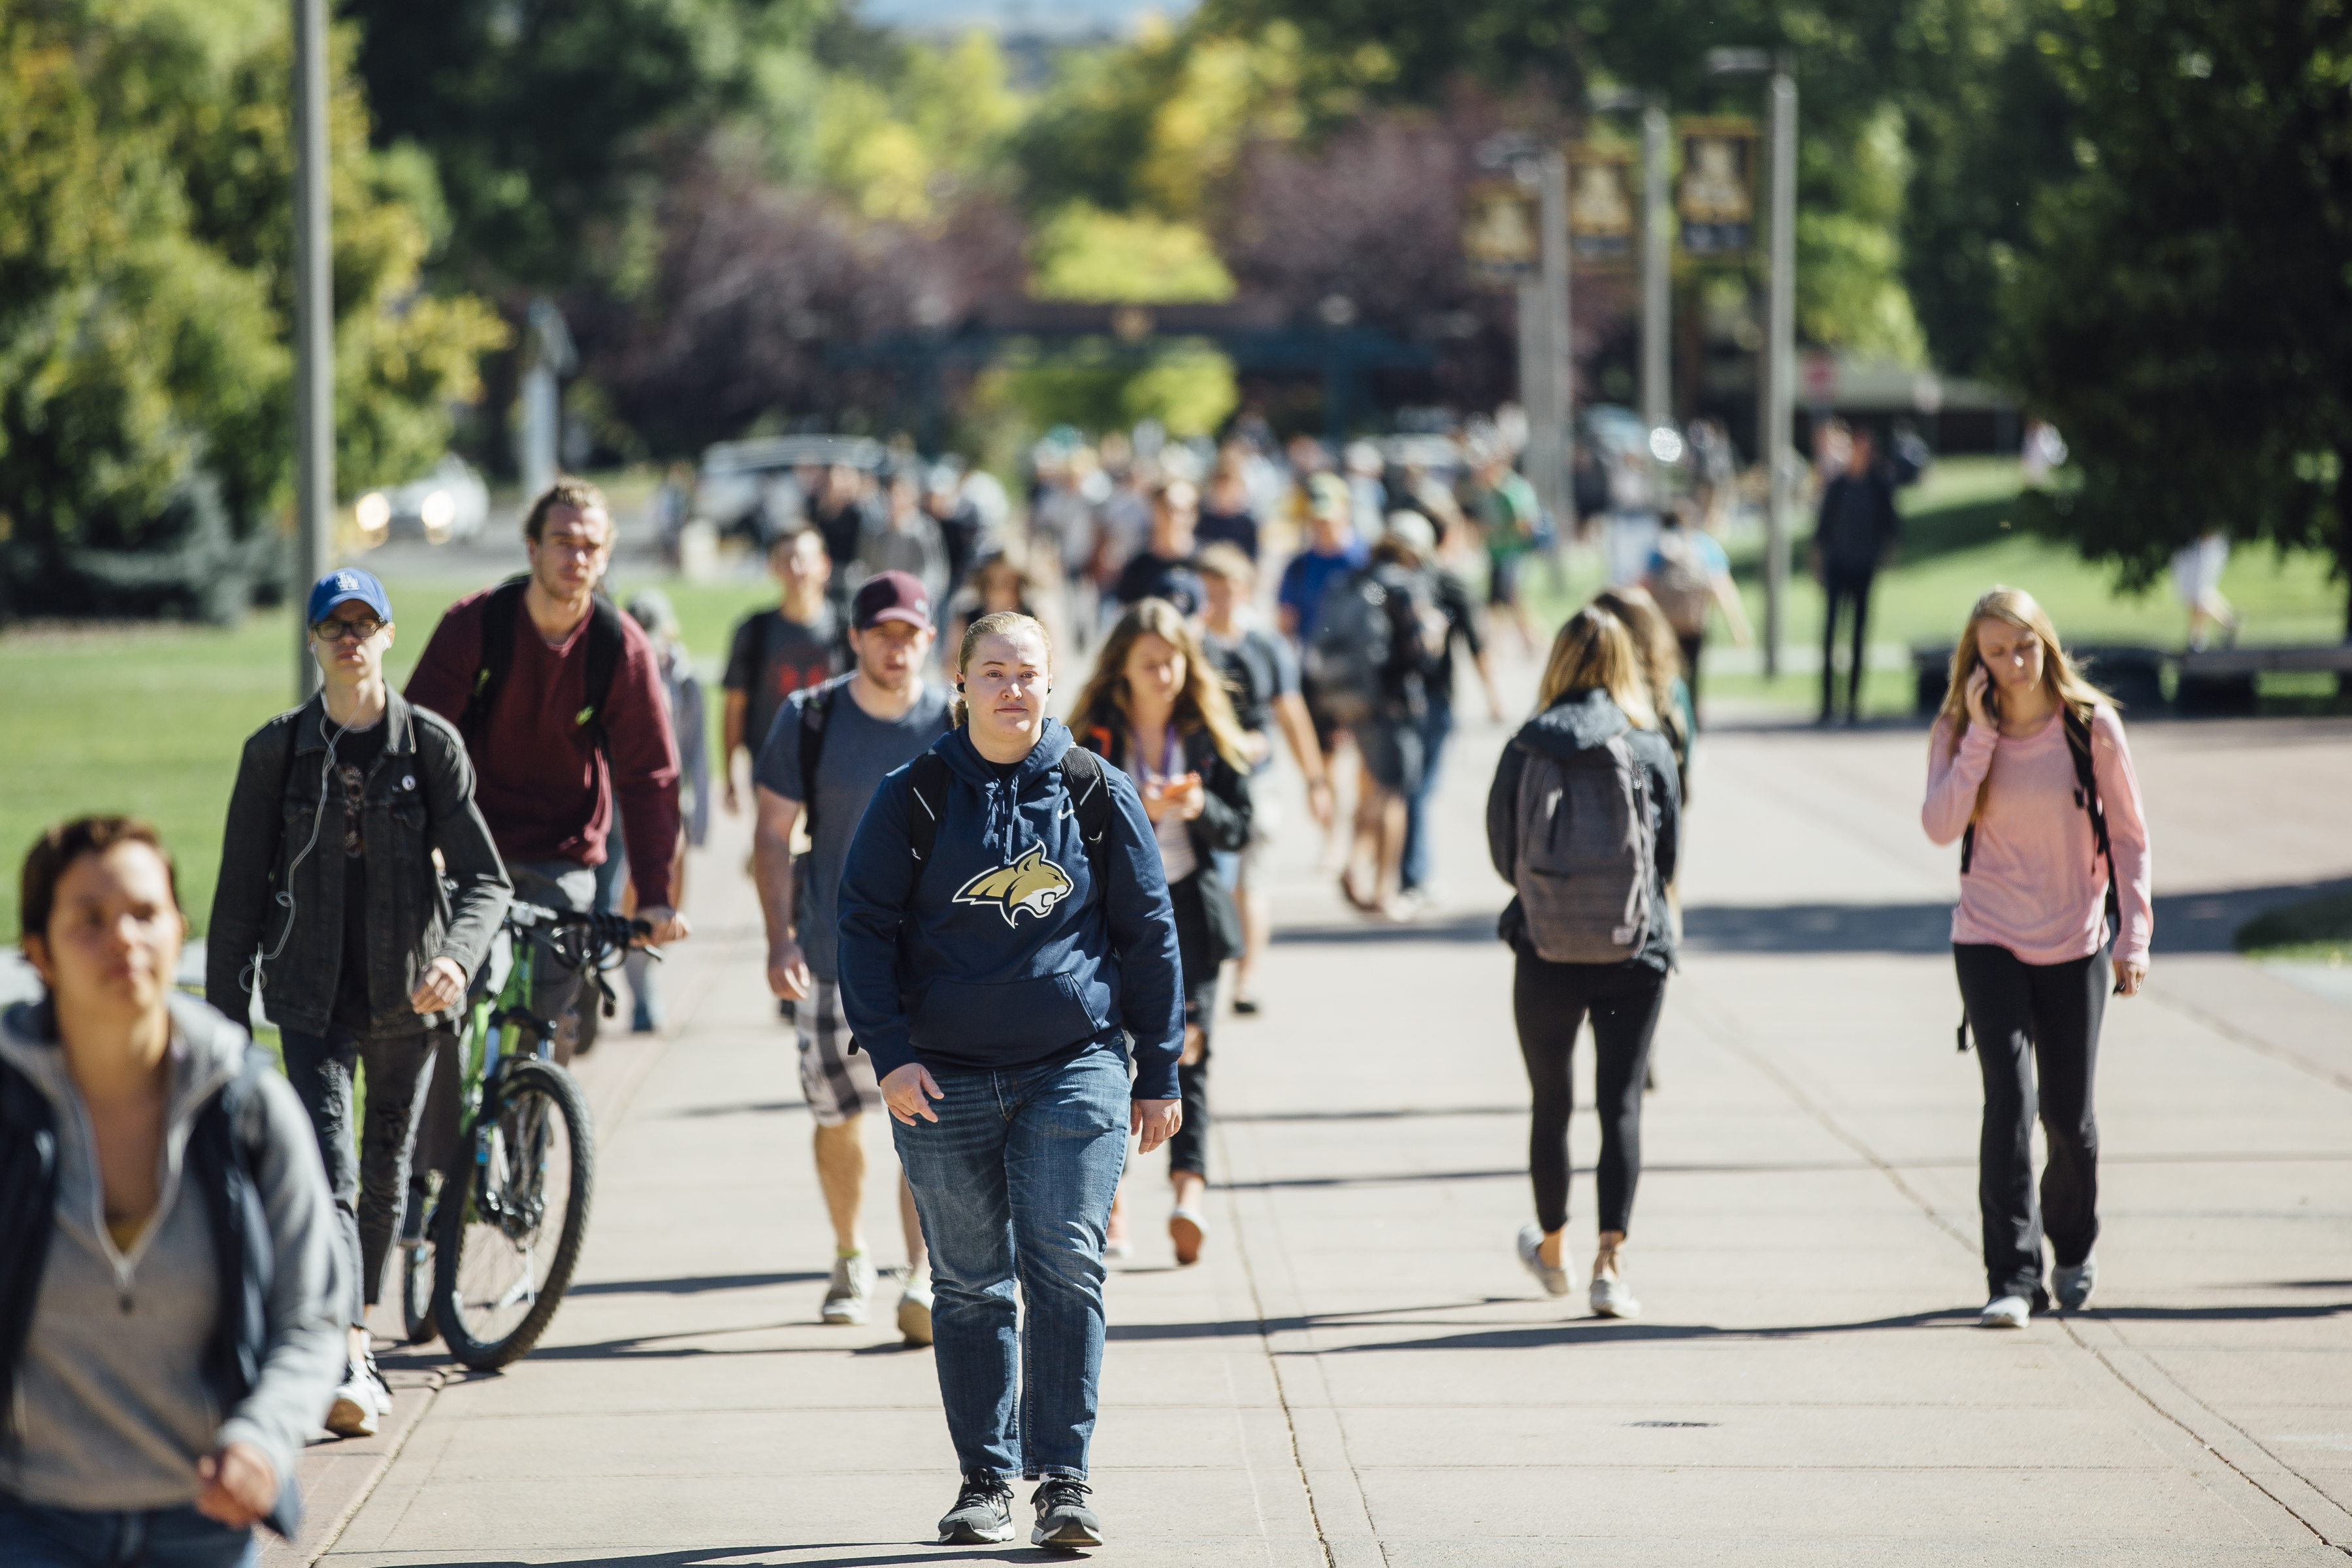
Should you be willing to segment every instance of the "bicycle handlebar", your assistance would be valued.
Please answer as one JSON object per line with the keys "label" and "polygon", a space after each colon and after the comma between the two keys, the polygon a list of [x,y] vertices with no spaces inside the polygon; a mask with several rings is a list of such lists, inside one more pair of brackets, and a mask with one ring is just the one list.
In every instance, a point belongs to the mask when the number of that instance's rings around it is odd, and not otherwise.
{"label": "bicycle handlebar", "polygon": [[509,903],[504,924],[518,936],[542,929],[549,931],[553,942],[567,960],[580,969],[600,963],[607,956],[635,945],[636,940],[651,935],[652,927],[648,921],[605,911],[562,911],[519,900]]}

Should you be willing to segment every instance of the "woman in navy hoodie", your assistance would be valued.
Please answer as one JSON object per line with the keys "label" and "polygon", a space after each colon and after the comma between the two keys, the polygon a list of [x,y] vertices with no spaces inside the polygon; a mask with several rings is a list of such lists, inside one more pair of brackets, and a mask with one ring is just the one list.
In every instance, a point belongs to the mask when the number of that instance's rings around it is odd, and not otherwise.
{"label": "woman in navy hoodie", "polygon": [[[964,1483],[940,1527],[940,1543],[973,1544],[1011,1539],[1011,1476],[1038,1480],[1033,1544],[1084,1548],[1102,1539],[1084,1483],[1105,1337],[1103,1245],[1130,1131],[1150,1153],[1181,1126],[1176,1068],[1184,1034],[1176,926],[1152,825],[1129,778],[1074,746],[1069,731],[1043,712],[1050,683],[1050,641],[1030,616],[1000,611],[972,622],[957,654],[957,728],[881,784],[850,847],[839,895],[838,957],[844,1012],[858,1047],[871,1055],[932,1256],[935,1346],[943,1405]],[[1017,1321],[1016,1282],[1028,1313]]]}

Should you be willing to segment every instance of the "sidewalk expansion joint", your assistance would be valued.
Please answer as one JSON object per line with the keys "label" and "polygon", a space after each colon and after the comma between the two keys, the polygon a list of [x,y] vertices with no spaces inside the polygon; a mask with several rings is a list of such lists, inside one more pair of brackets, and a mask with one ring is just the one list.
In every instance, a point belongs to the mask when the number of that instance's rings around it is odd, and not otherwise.
{"label": "sidewalk expansion joint", "polygon": [[2147,994],[2158,1005],[2184,1016],[2225,1039],[2294,1068],[2341,1090],[2352,1091],[2352,1075],[2347,1075],[2246,1031],[2196,1005],[2168,992],[2160,984],[2149,986]]}

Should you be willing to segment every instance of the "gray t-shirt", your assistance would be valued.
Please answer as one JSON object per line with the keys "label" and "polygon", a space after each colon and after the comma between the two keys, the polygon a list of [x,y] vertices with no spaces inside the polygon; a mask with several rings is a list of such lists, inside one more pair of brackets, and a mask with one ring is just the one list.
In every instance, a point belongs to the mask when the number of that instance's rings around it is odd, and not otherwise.
{"label": "gray t-shirt", "polygon": [[[902,718],[886,722],[867,715],[844,684],[832,702],[814,783],[814,828],[801,904],[794,910],[798,942],[814,976],[830,983],[836,979],[837,892],[848,848],[866,806],[884,777],[926,751],[948,729],[949,688],[938,681],[927,681],[920,696]],[[755,761],[754,782],[807,810],[800,768],[800,742],[803,706],[825,689],[821,687],[791,694]]]}

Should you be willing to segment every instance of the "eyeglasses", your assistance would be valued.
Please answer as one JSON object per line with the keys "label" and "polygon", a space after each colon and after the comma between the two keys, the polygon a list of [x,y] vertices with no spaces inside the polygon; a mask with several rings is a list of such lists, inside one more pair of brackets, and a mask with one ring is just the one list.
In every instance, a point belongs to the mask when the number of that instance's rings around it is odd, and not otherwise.
{"label": "eyeglasses", "polygon": [[348,639],[363,642],[372,638],[384,628],[386,623],[371,616],[363,619],[328,618],[313,624],[310,631],[321,641],[331,643]]}

